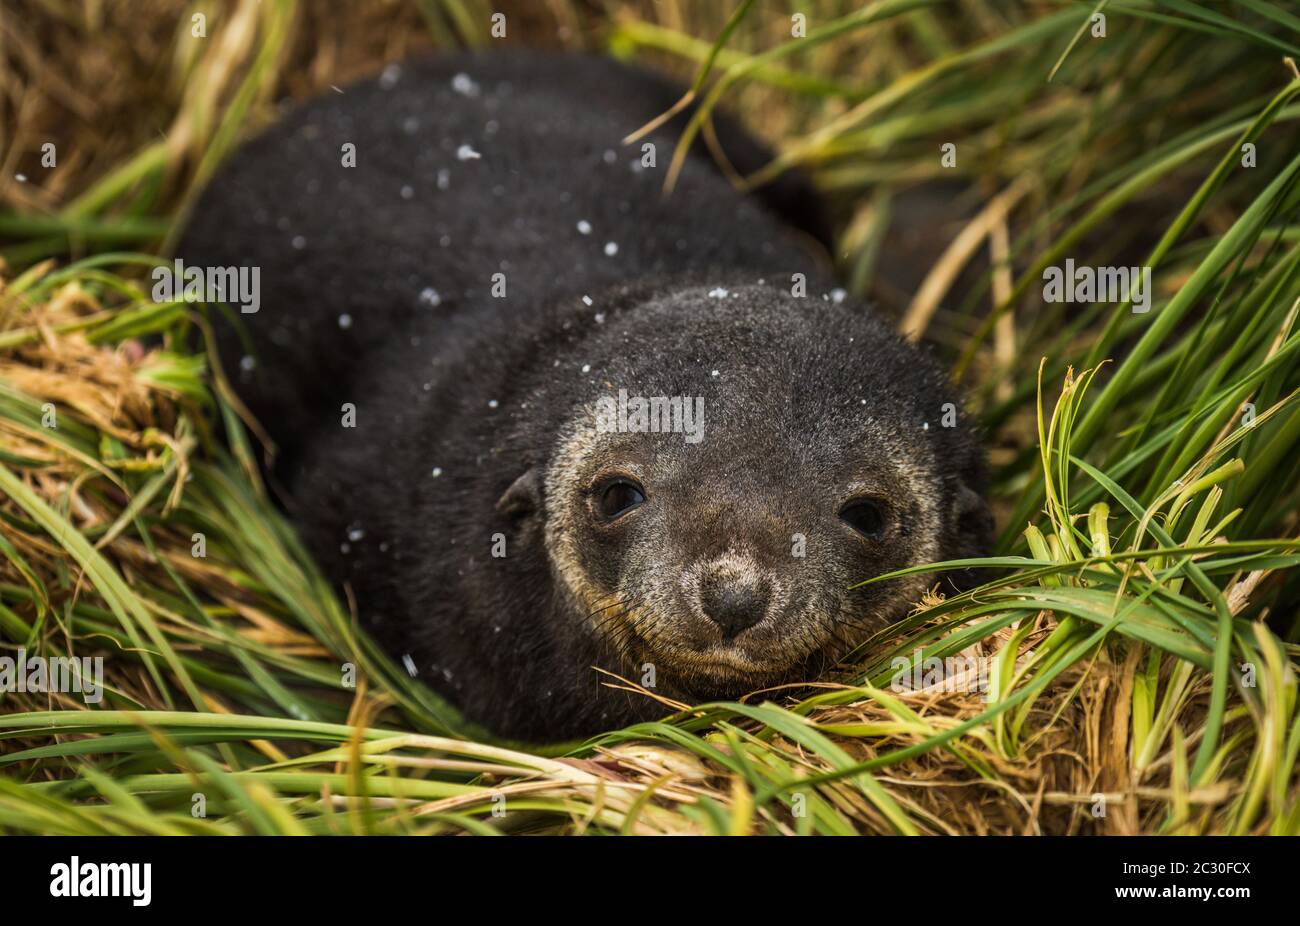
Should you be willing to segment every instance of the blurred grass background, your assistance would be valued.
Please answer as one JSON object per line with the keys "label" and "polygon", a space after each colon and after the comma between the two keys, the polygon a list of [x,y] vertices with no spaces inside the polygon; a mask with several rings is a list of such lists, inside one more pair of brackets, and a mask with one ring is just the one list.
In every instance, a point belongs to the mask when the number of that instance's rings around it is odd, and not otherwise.
{"label": "blurred grass background", "polygon": [[[110,690],[96,706],[73,694],[0,693],[0,830],[13,832],[1300,833],[1297,528],[1300,133],[1300,15],[1289,5],[1255,0],[755,2],[386,0],[352,3],[12,0],[0,12],[0,490],[0,652],[104,657]],[[152,302],[142,279],[171,241],[198,189],[236,145],[292,103],[424,50],[519,44],[615,55],[676,76],[701,105],[686,142],[710,147],[710,108],[731,110],[778,151],[772,166],[736,183],[754,187],[791,165],[809,170],[837,217],[836,262],[844,282],[949,361],[987,431],[1000,538],[997,580],[964,596],[935,595],[816,688],[768,693],[547,750],[490,742],[374,650],[304,553],[256,478],[255,446],[232,395],[190,336],[206,324],[199,306]],[[1041,271],[1071,258],[1079,265],[1152,266],[1153,306],[1045,304]],[[987,658],[992,692],[896,691],[892,659]],[[506,14],[506,38],[490,38],[494,11]]]}

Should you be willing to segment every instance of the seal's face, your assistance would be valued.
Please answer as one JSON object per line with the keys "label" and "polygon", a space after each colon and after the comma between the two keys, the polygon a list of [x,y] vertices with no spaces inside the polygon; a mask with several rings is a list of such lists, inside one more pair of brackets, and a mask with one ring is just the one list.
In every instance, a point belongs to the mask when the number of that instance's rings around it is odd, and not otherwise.
{"label": "seal's face", "polygon": [[657,688],[693,698],[731,697],[784,681],[807,681],[872,634],[904,616],[938,577],[920,575],[854,588],[860,582],[910,566],[975,554],[986,532],[970,526],[988,515],[968,483],[977,466],[975,445],[963,426],[946,426],[942,418],[957,407],[943,373],[869,315],[831,304],[808,305],[765,287],[743,287],[722,301],[708,290],[679,292],[640,309],[625,322],[609,323],[572,393],[573,412],[547,459],[538,500],[527,508],[541,516],[549,565],[576,625],[599,640],[613,671],[640,680],[652,664]]}
{"label": "seal's face", "polygon": [[776,416],[755,414],[752,402],[729,409],[726,388],[703,398],[705,425],[698,441],[687,440],[690,431],[671,429],[672,416],[660,414],[657,432],[614,427],[597,405],[565,443],[548,477],[548,529],[553,568],[622,673],[641,679],[649,663],[662,684],[696,698],[731,697],[782,681],[808,678],[906,611],[935,579],[923,576],[855,589],[854,584],[907,566],[941,559],[943,486],[930,472],[929,451],[882,432],[866,414],[849,410],[835,434],[805,424],[821,416],[804,417],[797,402]]}

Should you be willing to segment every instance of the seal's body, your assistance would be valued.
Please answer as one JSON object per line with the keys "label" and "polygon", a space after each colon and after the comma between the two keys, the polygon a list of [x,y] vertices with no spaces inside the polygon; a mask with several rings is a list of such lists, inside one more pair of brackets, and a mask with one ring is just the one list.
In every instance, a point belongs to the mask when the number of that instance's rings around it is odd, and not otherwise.
{"label": "seal's body", "polygon": [[[178,255],[190,266],[259,266],[262,309],[218,339],[231,380],[282,451],[278,473],[307,542],[332,579],[352,586],[364,624],[405,667],[498,734],[531,740],[570,737],[665,713],[658,701],[609,688],[600,666],[678,701],[727,696],[813,674],[909,607],[932,577],[850,589],[852,584],[906,565],[975,553],[987,520],[976,494],[980,455],[966,426],[948,427],[958,400],[935,365],[824,280],[792,225],[820,232],[815,202],[791,179],[754,198],[740,195],[704,155],[687,158],[672,197],[660,193],[676,133],[667,127],[628,147],[620,140],[673,102],[677,93],[654,78],[604,60],[514,53],[411,64],[301,108],[238,153],[201,198]],[[725,121],[718,140],[742,171],[759,166],[763,150]]]}

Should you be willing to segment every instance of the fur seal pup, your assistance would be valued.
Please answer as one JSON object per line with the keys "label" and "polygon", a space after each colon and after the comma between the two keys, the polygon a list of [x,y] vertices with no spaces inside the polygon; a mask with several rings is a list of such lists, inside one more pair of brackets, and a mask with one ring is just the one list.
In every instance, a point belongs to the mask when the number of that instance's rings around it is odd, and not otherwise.
{"label": "fur seal pup", "polygon": [[[187,265],[260,267],[261,311],[220,329],[219,346],[233,383],[281,449],[277,472],[303,536],[329,577],[353,588],[364,624],[396,660],[498,736],[537,741],[574,737],[665,714],[662,704],[608,687],[598,665],[683,702],[735,696],[782,681],[811,679],[871,632],[906,614],[933,576],[849,590],[854,583],[906,565],[976,554],[990,529],[980,493],[981,455],[972,431],[954,411],[960,400],[938,366],[823,276],[803,234],[824,231],[815,196],[794,176],[754,197],[738,194],[706,154],[688,156],[672,197],[660,193],[679,121],[628,147],[620,139],[671,105],[680,92],[649,75],[606,59],[513,52],[410,62],[297,109],[235,155],[202,195],[178,253]],[[718,141],[742,172],[763,164],[767,154],[732,123],[718,120]]]}

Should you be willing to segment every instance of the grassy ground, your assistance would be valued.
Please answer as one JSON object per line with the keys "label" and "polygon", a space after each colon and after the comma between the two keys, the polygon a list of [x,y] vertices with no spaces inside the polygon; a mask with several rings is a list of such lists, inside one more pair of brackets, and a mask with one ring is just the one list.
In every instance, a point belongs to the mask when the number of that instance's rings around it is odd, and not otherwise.
{"label": "grassy ground", "polygon": [[[1300,132],[1300,16],[1266,0],[1067,2],[684,3],[439,0],[347,4],[153,2],[147,18],[116,4],[17,2],[0,23],[0,256],[0,655],[104,656],[107,691],[92,705],[78,694],[0,693],[0,831],[76,833],[676,832],[887,833],[1300,833],[1299,576],[1300,336]],[[206,323],[199,306],[152,302],[144,281],[204,180],[242,137],[274,118],[278,100],[309,95],[426,46],[489,46],[490,13],[507,12],[506,42],[585,48],[646,62],[696,84],[697,98],[735,110],[781,152],[750,186],[795,163],[809,168],[838,211],[841,276],[947,357],[986,426],[1000,529],[997,580],[962,596],[933,595],[821,685],[695,708],[587,742],[543,751],[487,740],[375,651],[358,631],[350,603],[331,593],[256,479],[255,444],[209,358],[186,347]],[[1041,270],[1067,259],[1153,267],[1152,308],[1043,302]],[[924,279],[901,288],[887,278],[917,191],[957,183],[954,233],[920,229],[939,248]],[[897,690],[892,660],[963,655],[986,660],[990,691]],[[711,144],[705,116],[687,141]],[[791,37],[794,12],[806,13],[806,36]],[[203,11],[207,35],[193,36],[191,14]],[[55,143],[57,165],[42,165],[44,143]]]}

